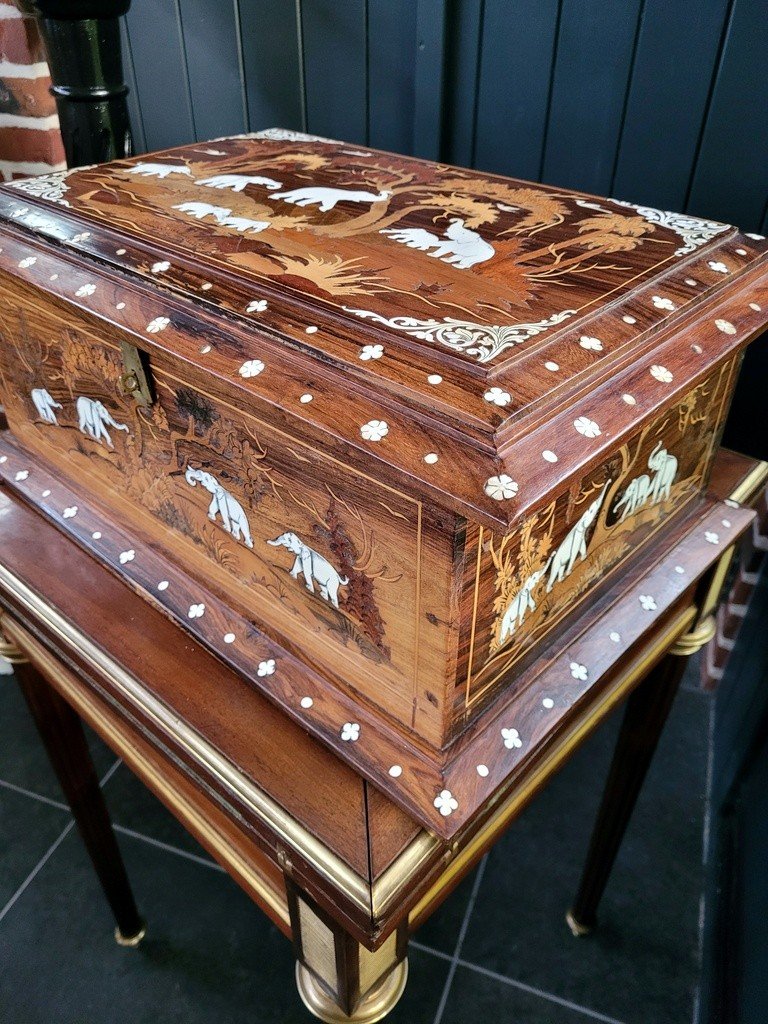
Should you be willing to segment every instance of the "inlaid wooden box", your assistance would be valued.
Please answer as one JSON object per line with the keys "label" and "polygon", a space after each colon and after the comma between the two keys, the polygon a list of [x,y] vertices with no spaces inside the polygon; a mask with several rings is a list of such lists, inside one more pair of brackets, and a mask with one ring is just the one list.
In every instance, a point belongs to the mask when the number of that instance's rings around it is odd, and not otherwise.
{"label": "inlaid wooden box", "polygon": [[639,559],[652,562],[666,528],[700,508],[744,347],[768,321],[766,243],[726,225],[277,130],[268,130],[0,187],[1,385],[12,440],[0,441],[4,479],[346,757],[431,822],[456,810],[440,788],[441,772],[468,737],[484,732],[509,751],[526,740],[500,716],[533,660],[552,649],[569,621]]}

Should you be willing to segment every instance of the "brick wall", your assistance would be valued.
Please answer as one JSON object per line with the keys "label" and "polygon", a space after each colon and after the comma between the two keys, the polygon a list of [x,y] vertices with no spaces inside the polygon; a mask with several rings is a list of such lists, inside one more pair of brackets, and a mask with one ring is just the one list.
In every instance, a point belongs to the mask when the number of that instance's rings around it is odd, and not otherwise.
{"label": "brick wall", "polygon": [[37,27],[33,19],[23,16],[9,0],[0,0],[0,180],[45,173],[65,168],[65,161],[54,100],[49,91],[50,77]]}

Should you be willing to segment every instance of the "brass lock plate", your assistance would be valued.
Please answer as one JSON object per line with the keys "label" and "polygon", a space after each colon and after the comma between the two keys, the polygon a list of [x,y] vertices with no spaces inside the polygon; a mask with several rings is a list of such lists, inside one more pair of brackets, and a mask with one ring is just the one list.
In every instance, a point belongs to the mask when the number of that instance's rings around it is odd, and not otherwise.
{"label": "brass lock plate", "polygon": [[146,357],[134,346],[122,340],[121,345],[122,360],[124,371],[119,380],[120,389],[124,395],[132,397],[138,405],[145,407],[151,406],[154,400],[154,395]]}

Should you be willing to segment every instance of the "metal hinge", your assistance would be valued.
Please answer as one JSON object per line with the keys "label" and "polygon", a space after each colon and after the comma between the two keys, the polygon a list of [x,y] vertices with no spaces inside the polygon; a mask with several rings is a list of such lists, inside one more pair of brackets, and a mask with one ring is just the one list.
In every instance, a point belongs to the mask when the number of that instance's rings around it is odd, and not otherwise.
{"label": "metal hinge", "polygon": [[124,372],[119,379],[119,387],[124,395],[132,397],[138,405],[145,407],[152,406],[154,397],[147,356],[129,343],[122,341],[121,347]]}

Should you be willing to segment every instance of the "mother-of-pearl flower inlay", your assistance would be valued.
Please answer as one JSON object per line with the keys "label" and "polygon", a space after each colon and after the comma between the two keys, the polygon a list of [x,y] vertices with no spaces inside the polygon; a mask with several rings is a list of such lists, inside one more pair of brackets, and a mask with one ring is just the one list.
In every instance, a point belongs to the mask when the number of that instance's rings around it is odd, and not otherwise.
{"label": "mother-of-pearl flower inlay", "polygon": [[454,811],[458,809],[458,802],[449,790],[442,790],[438,795],[433,802],[435,806],[443,817],[447,817]]}
{"label": "mother-of-pearl flower inlay", "polygon": [[670,383],[673,379],[673,374],[668,369],[663,366],[658,364],[654,364],[649,371],[653,378],[662,383]]}
{"label": "mother-of-pearl flower inlay", "polygon": [[573,423],[574,428],[581,434],[588,438],[594,438],[601,435],[601,430],[598,424],[593,420],[586,416],[579,416]]}
{"label": "mother-of-pearl flower inlay", "polygon": [[656,308],[667,311],[672,311],[676,309],[676,304],[671,299],[655,295],[652,298],[652,303]]}
{"label": "mother-of-pearl flower inlay", "polygon": [[736,328],[731,322],[724,319],[718,319],[714,322],[717,329],[728,335],[734,335],[736,332]]}
{"label": "mother-of-pearl flower inlay", "polygon": [[642,608],[647,611],[652,611],[657,609],[657,605],[655,599],[650,595],[643,594],[639,596],[638,600]]}
{"label": "mother-of-pearl flower inlay", "polygon": [[258,663],[257,672],[257,676],[264,677],[275,673],[276,663],[274,659],[267,659]]}
{"label": "mother-of-pearl flower inlay", "polygon": [[511,395],[506,391],[499,387],[493,387],[485,392],[484,397],[485,401],[501,407],[508,405],[511,401]]}
{"label": "mother-of-pearl flower inlay", "polygon": [[146,327],[146,331],[150,333],[157,333],[167,328],[170,323],[170,319],[168,317],[160,316],[153,319]]}
{"label": "mother-of-pearl flower inlay", "polygon": [[519,748],[523,745],[518,730],[514,728],[501,728],[501,734],[504,745],[507,749]]}
{"label": "mother-of-pearl flower inlay", "polygon": [[265,368],[265,364],[260,359],[251,359],[243,363],[238,370],[239,375],[246,379],[254,377],[260,374]]}
{"label": "mother-of-pearl flower inlay", "polygon": [[363,439],[373,442],[379,442],[389,433],[389,427],[385,420],[372,420],[360,426],[360,432]]}
{"label": "mother-of-pearl flower inlay", "polygon": [[588,677],[588,671],[586,666],[577,662],[572,661],[569,666],[572,677],[580,681],[586,681]]}
{"label": "mother-of-pearl flower inlay", "polygon": [[360,733],[360,727],[359,723],[353,722],[346,722],[342,727],[340,734],[341,739],[346,742],[355,742],[359,739]]}
{"label": "mother-of-pearl flower inlay", "polygon": [[384,349],[382,344],[367,344],[360,349],[359,356],[359,360],[366,361],[381,359],[384,354]]}
{"label": "mother-of-pearl flower inlay", "polygon": [[594,337],[584,335],[579,338],[579,345],[584,349],[590,351],[596,351],[598,352],[603,350],[603,343],[598,339]]}
{"label": "mother-of-pearl flower inlay", "polygon": [[519,484],[506,474],[501,474],[497,476],[493,476],[487,480],[484,486],[484,490],[487,495],[493,499],[498,501],[512,499],[519,493]]}

